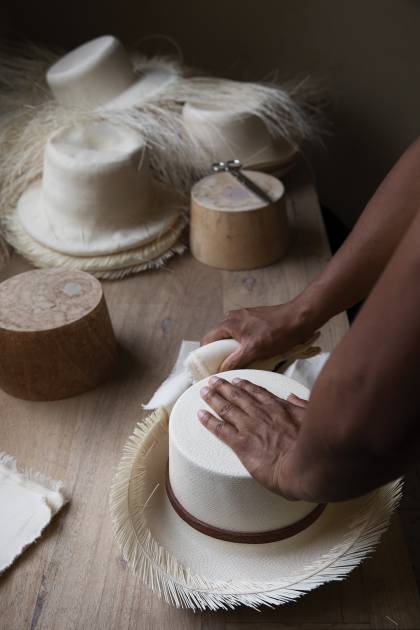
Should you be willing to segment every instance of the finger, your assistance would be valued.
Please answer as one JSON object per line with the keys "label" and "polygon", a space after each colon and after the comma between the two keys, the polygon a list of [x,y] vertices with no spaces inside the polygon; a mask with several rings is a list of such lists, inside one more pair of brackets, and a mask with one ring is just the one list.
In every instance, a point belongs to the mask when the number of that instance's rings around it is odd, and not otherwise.
{"label": "finger", "polygon": [[[289,401],[277,396],[268,390],[244,379],[233,379],[232,383],[245,391],[255,399],[256,404],[262,406],[267,410],[271,409],[271,411],[275,410],[275,416],[281,419],[285,425],[293,425],[297,428],[299,428],[301,421],[301,417],[292,411],[297,408],[291,403]],[[267,417],[271,417],[269,413]],[[299,412],[301,409],[299,406]]]}
{"label": "finger", "polygon": [[222,378],[214,377],[209,379],[209,383],[211,390],[218,393],[227,401],[232,403],[249,415],[255,417],[258,411],[256,402],[254,398],[250,396],[247,392]]}
{"label": "finger", "polygon": [[306,408],[294,404],[290,404],[288,409],[288,413],[289,417],[292,421],[297,429],[300,429],[306,413]]}
{"label": "finger", "polygon": [[216,391],[209,387],[205,387],[200,390],[200,394],[210,407],[224,420],[238,428],[249,423],[250,419],[244,411],[233,402],[227,400]]}
{"label": "finger", "polygon": [[320,331],[317,331],[313,333],[311,337],[307,338],[304,342],[300,343],[293,348],[295,350],[303,351],[307,348],[311,347],[318,339],[320,337],[321,333]]}
{"label": "finger", "polygon": [[266,389],[260,386],[256,385],[245,379],[238,379],[234,378],[232,383],[246,392],[258,402],[262,404],[266,404],[274,402],[286,404],[285,400],[276,396],[272,393]]}
{"label": "finger", "polygon": [[222,441],[232,448],[236,442],[237,430],[232,425],[217,418],[207,411],[202,409],[198,411],[198,418],[202,425]]}
{"label": "finger", "polygon": [[224,325],[221,324],[209,331],[201,340],[200,345],[206,345],[215,341],[223,339],[228,339],[233,338],[231,334]]}
{"label": "finger", "polygon": [[231,370],[247,367],[251,363],[254,358],[252,354],[250,349],[245,346],[240,346],[236,351],[229,355],[223,362],[220,368],[220,372]]}
{"label": "finger", "polygon": [[292,393],[288,395],[287,401],[296,406],[302,408],[306,408],[308,404],[308,400],[303,399]]}

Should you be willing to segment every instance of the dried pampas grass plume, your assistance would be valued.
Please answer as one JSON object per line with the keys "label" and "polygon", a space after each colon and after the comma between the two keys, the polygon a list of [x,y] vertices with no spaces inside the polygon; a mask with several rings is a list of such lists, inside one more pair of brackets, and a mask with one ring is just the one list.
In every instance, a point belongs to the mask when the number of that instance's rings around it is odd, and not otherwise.
{"label": "dried pampas grass plume", "polygon": [[174,79],[158,91],[146,96],[134,108],[118,109],[105,106],[93,111],[80,108],[64,108],[54,100],[46,83],[45,74],[49,66],[57,60],[60,54],[32,45],[0,51],[0,142],[2,149],[0,160],[0,214],[9,213],[15,206],[18,199],[31,182],[41,176],[45,142],[55,130],[64,125],[89,120],[105,120],[135,129],[145,138],[151,150],[150,161],[157,178],[164,183],[187,195],[192,184],[206,169],[208,161],[203,148],[193,143],[185,132],[182,121],[182,106],[186,102],[245,113],[256,113],[274,136],[282,136],[297,148],[304,140],[319,138],[319,107],[307,104],[316,102],[311,85],[308,81],[281,87],[275,84],[246,83],[200,76],[191,76],[191,70],[182,67],[176,59],[158,56],[149,58],[137,52],[130,53],[135,74],[139,77],[149,70],[158,68],[174,74]]}

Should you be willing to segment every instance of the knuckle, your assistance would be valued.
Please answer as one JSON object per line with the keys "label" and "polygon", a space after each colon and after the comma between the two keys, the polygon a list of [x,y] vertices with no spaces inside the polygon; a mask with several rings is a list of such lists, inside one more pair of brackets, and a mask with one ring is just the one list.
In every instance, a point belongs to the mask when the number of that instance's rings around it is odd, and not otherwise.
{"label": "knuckle", "polygon": [[230,392],[230,395],[232,399],[236,400],[241,398],[242,396],[240,389],[232,388]]}
{"label": "knuckle", "polygon": [[257,388],[254,384],[247,380],[244,380],[243,383],[243,388],[250,392],[254,392],[258,389]]}
{"label": "knuckle", "polygon": [[220,410],[220,415],[224,416],[228,416],[231,414],[233,407],[234,406],[230,403],[227,403],[223,404]]}
{"label": "knuckle", "polygon": [[202,411],[200,418],[201,420],[207,424],[208,424],[211,419],[212,419],[212,415],[207,411],[203,410]]}
{"label": "knuckle", "polygon": [[216,423],[214,430],[214,432],[216,436],[220,436],[222,433],[224,425],[223,421],[220,421]]}

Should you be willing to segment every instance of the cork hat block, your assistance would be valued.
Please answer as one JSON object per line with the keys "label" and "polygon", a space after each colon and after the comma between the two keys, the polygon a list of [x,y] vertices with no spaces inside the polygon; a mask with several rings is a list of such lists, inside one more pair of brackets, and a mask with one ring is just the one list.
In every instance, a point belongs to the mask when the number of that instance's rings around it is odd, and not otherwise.
{"label": "cork hat block", "polygon": [[117,345],[100,282],[88,273],[58,269],[30,271],[13,276],[0,284],[0,387],[13,396],[28,400],[55,400],[80,394],[96,386],[111,375],[116,357]]}

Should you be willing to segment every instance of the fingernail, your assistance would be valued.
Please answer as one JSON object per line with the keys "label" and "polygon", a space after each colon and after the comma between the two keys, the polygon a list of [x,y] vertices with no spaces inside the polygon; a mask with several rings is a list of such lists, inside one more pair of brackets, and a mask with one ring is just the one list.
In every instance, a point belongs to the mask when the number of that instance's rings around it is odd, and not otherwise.
{"label": "fingernail", "polygon": [[218,384],[217,383],[221,380],[218,377],[214,376],[213,376],[209,379],[209,383],[212,385]]}
{"label": "fingernail", "polygon": [[207,396],[209,392],[210,391],[208,387],[203,387],[200,391],[200,395],[203,396]]}
{"label": "fingernail", "polygon": [[233,380],[232,378],[232,383],[236,385],[236,384],[240,384],[241,383],[241,379],[236,377]]}
{"label": "fingernail", "polygon": [[206,413],[206,411],[202,409],[200,409],[197,414],[199,419],[203,419],[205,417]]}

